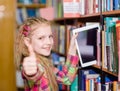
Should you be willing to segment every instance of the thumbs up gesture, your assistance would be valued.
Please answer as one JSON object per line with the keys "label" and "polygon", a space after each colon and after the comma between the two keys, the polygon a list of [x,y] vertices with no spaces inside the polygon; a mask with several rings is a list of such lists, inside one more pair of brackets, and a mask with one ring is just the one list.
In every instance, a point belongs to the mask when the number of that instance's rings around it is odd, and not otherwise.
{"label": "thumbs up gesture", "polygon": [[30,76],[36,74],[37,72],[37,61],[36,56],[30,43],[28,42],[30,41],[24,40],[24,42],[28,49],[29,55],[30,56],[25,57],[23,60],[23,69],[26,75]]}

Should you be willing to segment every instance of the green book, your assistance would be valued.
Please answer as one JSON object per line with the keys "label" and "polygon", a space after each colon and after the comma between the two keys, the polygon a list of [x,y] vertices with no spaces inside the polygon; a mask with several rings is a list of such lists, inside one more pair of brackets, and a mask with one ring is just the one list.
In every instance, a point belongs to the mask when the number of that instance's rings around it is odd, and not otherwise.
{"label": "green book", "polygon": [[78,91],[78,75],[76,75],[76,76],[70,87],[70,91]]}

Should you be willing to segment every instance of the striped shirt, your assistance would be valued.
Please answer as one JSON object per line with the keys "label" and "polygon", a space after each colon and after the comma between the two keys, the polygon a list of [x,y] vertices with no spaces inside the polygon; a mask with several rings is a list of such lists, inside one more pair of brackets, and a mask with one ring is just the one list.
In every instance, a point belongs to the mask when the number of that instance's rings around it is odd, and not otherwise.
{"label": "striped shirt", "polygon": [[[59,68],[54,67],[53,71],[56,76],[58,84],[71,85],[71,84],[75,77],[77,72],[77,68],[76,66],[78,63],[78,56],[74,56],[70,55],[67,57],[66,63],[63,65],[62,70],[57,69]],[[52,91],[50,87],[49,82],[46,75],[47,74],[41,71],[44,71],[44,69],[39,63],[38,68],[39,66],[39,70],[35,76],[30,77],[25,74],[23,70],[22,73],[25,86],[25,91]]]}

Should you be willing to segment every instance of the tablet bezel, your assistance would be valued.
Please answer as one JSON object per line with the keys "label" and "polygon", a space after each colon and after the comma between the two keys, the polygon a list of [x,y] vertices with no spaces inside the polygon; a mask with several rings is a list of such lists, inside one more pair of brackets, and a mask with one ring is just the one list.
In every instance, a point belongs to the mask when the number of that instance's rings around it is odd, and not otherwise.
{"label": "tablet bezel", "polygon": [[[73,31],[73,35],[75,35],[77,33],[84,31],[89,31],[90,29],[99,28],[95,30],[98,32],[100,32],[100,26],[97,22],[97,24],[93,24],[85,26],[79,28],[73,29],[72,33]],[[89,62],[84,63],[81,56],[80,51],[78,44],[78,42],[76,38],[75,41],[77,49],[78,54],[80,61],[81,67],[84,67],[96,64],[97,62],[97,58],[96,60],[92,60]],[[97,36],[97,35],[96,34],[96,36]],[[97,50],[97,49],[96,48],[96,50]]]}

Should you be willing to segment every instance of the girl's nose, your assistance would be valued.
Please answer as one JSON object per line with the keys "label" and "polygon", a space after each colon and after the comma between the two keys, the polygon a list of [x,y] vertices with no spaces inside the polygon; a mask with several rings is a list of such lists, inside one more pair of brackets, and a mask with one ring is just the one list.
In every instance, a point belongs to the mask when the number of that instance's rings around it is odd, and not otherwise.
{"label": "girl's nose", "polygon": [[46,42],[47,44],[51,44],[53,40],[48,37],[47,39],[46,37]]}

